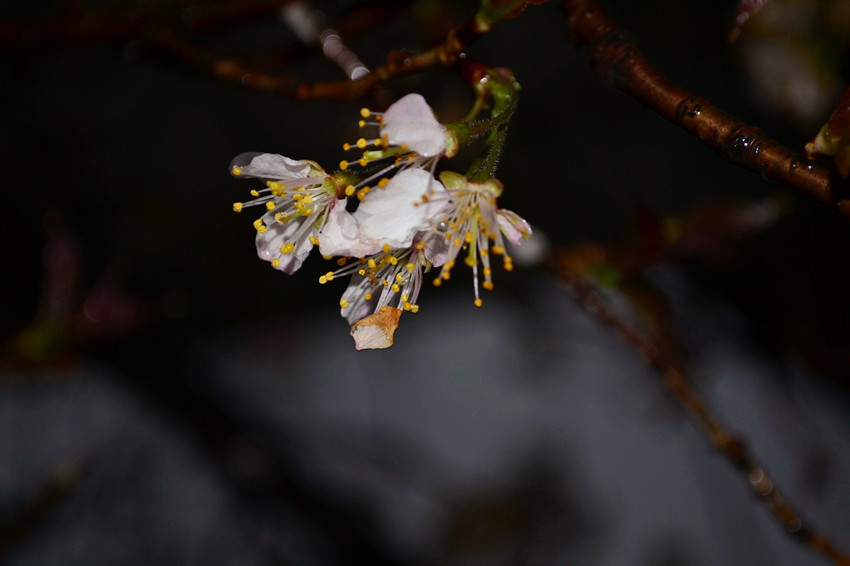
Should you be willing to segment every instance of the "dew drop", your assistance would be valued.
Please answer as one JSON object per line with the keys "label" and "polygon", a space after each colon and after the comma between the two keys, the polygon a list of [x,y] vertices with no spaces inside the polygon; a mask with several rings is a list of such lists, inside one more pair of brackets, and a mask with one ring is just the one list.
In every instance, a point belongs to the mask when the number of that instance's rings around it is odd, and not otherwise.
{"label": "dew drop", "polygon": [[747,158],[752,142],[750,138],[743,134],[738,134],[729,146],[728,153],[731,160],[737,163],[743,163]]}

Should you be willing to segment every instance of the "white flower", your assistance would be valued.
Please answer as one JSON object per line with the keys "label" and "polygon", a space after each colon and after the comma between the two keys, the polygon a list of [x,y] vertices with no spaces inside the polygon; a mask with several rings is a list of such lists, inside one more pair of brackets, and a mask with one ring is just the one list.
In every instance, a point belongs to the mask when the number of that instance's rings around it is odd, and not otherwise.
{"label": "white flower", "polygon": [[354,261],[333,272],[329,272],[318,279],[322,284],[343,276],[352,275],[351,281],[340,301],[341,314],[351,325],[373,313],[382,312],[387,306],[415,313],[420,309],[416,302],[422,286],[423,276],[423,267],[430,267],[422,252],[423,246],[414,245],[406,249],[392,249],[386,244],[381,252]]}
{"label": "white flower", "polygon": [[382,187],[376,187],[364,196],[354,214],[345,211],[344,206],[334,208],[318,238],[322,255],[333,256],[363,257],[377,253],[386,246],[396,249],[410,248],[416,234],[434,227],[434,221],[442,212],[448,201],[444,186],[423,169],[407,169],[398,173]]}
{"label": "white flower", "polygon": [[364,167],[388,159],[394,160],[375,174],[372,178],[378,178],[395,169],[403,169],[409,167],[428,168],[432,173],[438,159],[444,155],[452,156],[457,152],[458,142],[454,134],[436,119],[432,110],[421,95],[413,93],[405,96],[394,103],[383,113],[371,111],[368,107],[361,109],[360,127],[368,125],[379,126],[379,136],[374,139],[359,138],[354,144],[348,143],[343,145],[343,150],[360,149],[364,151],[360,159],[349,161],[342,161],[339,166],[344,170],[354,163]]}
{"label": "white flower", "polygon": [[388,107],[381,120],[381,135],[386,136],[389,146],[405,146],[422,157],[429,158],[443,155],[447,146],[448,131],[435,117],[433,111],[422,96],[414,92],[403,97]]}
{"label": "white flower", "polygon": [[433,283],[439,285],[450,278],[450,272],[462,250],[467,250],[463,261],[472,268],[476,307],[483,305],[479,295],[478,265],[481,264],[484,281],[481,285],[486,290],[493,290],[490,254],[502,255],[505,271],[513,270],[513,260],[505,249],[503,234],[513,243],[518,244],[531,237],[531,229],[527,222],[514,212],[497,208],[497,198],[503,190],[502,184],[496,179],[490,179],[482,183],[471,182],[465,177],[457,173],[446,171],[439,175],[444,184],[450,201],[438,225],[421,238],[426,258],[436,267],[441,267],[440,275]]}
{"label": "white flower", "polygon": [[271,263],[273,267],[289,274],[297,270],[318,240],[317,236],[328,215],[329,210],[335,207],[337,200],[337,187],[333,179],[314,162],[295,160],[280,155],[264,153],[242,153],[231,162],[230,171],[236,177],[252,177],[266,180],[266,189],[252,190],[253,200],[244,203],[238,202],[232,206],[237,213],[246,207],[264,205],[266,213],[253,223],[257,231],[256,241],[257,253],[260,258]]}

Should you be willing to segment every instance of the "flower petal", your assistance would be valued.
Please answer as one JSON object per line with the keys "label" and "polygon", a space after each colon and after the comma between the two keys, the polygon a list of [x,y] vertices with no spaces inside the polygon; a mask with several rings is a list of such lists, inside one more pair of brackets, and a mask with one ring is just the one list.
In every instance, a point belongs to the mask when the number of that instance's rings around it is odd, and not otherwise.
{"label": "flower petal", "polygon": [[502,232],[513,245],[520,245],[522,241],[530,239],[532,235],[532,230],[527,221],[514,212],[506,209],[499,209],[497,212],[497,220]]}
{"label": "flower petal", "polygon": [[379,248],[385,244],[393,248],[405,248],[410,246],[416,233],[431,227],[441,214],[448,202],[447,194],[441,183],[433,178],[427,171],[420,169],[407,169],[396,174],[384,188],[374,188],[360,204],[353,216],[359,224],[361,239],[365,241],[378,242]]}
{"label": "flower petal", "polygon": [[[299,217],[285,224],[275,221],[272,213],[268,213],[262,217],[267,229],[263,233],[257,232],[255,242],[259,258],[269,262],[279,259],[279,265],[275,268],[290,275],[300,268],[313,246],[309,238],[316,230],[308,230],[294,241],[296,234],[303,226],[306,217]],[[294,244],[294,249],[288,253],[281,253],[281,246],[290,242]]]}
{"label": "flower petal", "polygon": [[351,334],[355,341],[356,350],[371,349],[386,349],[393,345],[395,329],[397,329],[402,310],[394,307],[387,307],[383,310],[366,317],[352,325]]}
{"label": "flower petal", "polygon": [[308,177],[311,170],[311,164],[305,161],[295,160],[277,154],[253,152],[247,152],[237,156],[231,161],[230,168],[232,174],[241,177],[255,177],[265,179],[282,180]]}
{"label": "flower petal", "polygon": [[379,252],[383,244],[373,241],[365,240],[362,236],[360,227],[354,216],[346,210],[347,199],[340,199],[330,209],[327,220],[318,237],[320,253],[324,256],[336,256],[363,257]]}
{"label": "flower petal", "polygon": [[390,106],[383,114],[381,132],[387,136],[388,142],[392,145],[404,145],[424,157],[431,157],[441,155],[445,152],[447,131],[445,127],[436,119],[432,110],[421,95],[413,93],[403,97]]}

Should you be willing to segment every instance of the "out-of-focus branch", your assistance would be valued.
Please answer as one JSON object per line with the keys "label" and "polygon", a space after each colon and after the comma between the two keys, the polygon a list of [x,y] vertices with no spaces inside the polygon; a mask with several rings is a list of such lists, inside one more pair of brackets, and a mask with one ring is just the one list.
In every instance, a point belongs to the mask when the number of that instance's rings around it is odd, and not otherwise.
{"label": "out-of-focus branch", "polygon": [[672,82],[657,70],[640,51],[631,35],[611,21],[596,0],[562,0],[561,5],[568,18],[567,30],[576,44],[586,46],[591,64],[602,81],[621,90],[688,132],[716,151],[725,159],[760,174],[763,178],[777,181],[813,198],[850,219],[850,191],[846,182],[827,168],[811,162],[767,136],[758,128],[746,124]]}
{"label": "out-of-focus branch", "polygon": [[461,54],[486,32],[477,31],[471,21],[467,25],[452,29],[443,43],[422,53],[412,54],[392,50],[388,55],[386,62],[369,73],[357,79],[314,83],[301,82],[291,75],[271,75],[246,66],[236,59],[221,60],[213,64],[212,71],[221,78],[238,81],[244,86],[281,93],[289,97],[302,101],[322,99],[355,99],[361,97],[374,87],[395,77],[437,67],[451,67],[458,63],[461,58]]}
{"label": "out-of-focus branch", "polygon": [[709,443],[714,447],[742,473],[753,491],[766,505],[775,518],[790,535],[814,550],[826,556],[839,566],[850,566],[850,556],[836,546],[830,539],[808,526],[786,497],[781,493],[763,466],[754,459],[743,442],[710,412],[697,393],[687,381],[681,364],[655,343],[646,335],[632,327],[616,314],[594,287],[573,271],[567,253],[554,252],[551,266],[561,279],[566,283],[571,294],[579,300],[590,313],[613,328],[656,369],[665,386],[679,403]]}

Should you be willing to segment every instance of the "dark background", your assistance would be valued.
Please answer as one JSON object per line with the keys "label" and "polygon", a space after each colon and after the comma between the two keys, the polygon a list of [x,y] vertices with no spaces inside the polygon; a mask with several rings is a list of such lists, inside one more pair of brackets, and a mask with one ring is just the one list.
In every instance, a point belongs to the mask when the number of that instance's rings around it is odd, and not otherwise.
{"label": "dark background", "polygon": [[[468,274],[457,268],[450,286],[423,289],[420,314],[403,316],[392,350],[356,353],[336,304],[345,284],[317,285],[328,264],[314,256],[291,278],[255,258],[251,213],[230,211],[255,185],[228,176],[229,159],[243,151],[268,151],[332,166],[342,158],[341,144],[357,139],[358,108],[421,91],[444,122],[460,120],[473,100],[468,87],[449,71],[434,70],[392,81],[373,100],[297,102],[228,82],[160,47],[162,28],[223,57],[232,55],[309,80],[341,80],[341,72],[297,40],[271,9],[199,30],[188,24],[214,4],[92,2],[86,9],[138,9],[158,16],[144,28],[109,39],[34,38],[25,24],[60,17],[64,10],[48,2],[2,7],[0,157],[4,202],[0,214],[0,559],[14,564],[346,564],[365,559],[374,564],[819,564],[823,561],[783,534],[732,467],[709,448],[638,355],[579,306],[543,265],[496,273],[496,291],[474,309]],[[500,24],[469,51],[478,60],[512,69],[524,87],[498,175],[507,187],[501,203],[529,220],[554,247],[601,241],[629,257],[647,227],[634,218],[682,217],[721,205],[780,212],[751,231],[699,247],[697,252],[661,254],[640,267],[641,280],[664,298],[698,390],[712,409],[740,433],[812,524],[839,542],[850,533],[847,395],[848,229],[839,216],[724,161],[631,99],[597,82],[583,52],[570,45],[558,6],[546,3]],[[791,43],[799,51],[765,50],[795,17],[754,23],[734,47],[726,42],[735,2],[605,2],[669,77],[793,148],[802,148],[826,119],[846,83],[846,36],[815,22],[833,3],[805,4]],[[427,49],[475,12],[475,2],[386,2],[369,12],[365,2],[317,2],[333,23],[358,29],[344,39],[371,68],[392,48]],[[807,92],[784,56],[813,53],[820,87]],[[778,57],[792,94],[758,88],[783,83],[768,63]],[[377,17],[374,25],[352,26],[353,16]],[[610,293],[624,316],[632,316],[622,296]]]}

